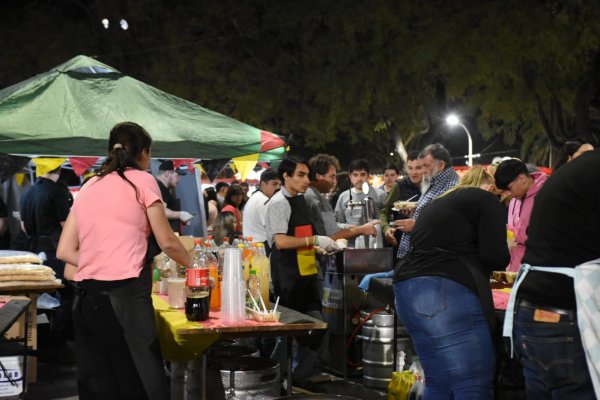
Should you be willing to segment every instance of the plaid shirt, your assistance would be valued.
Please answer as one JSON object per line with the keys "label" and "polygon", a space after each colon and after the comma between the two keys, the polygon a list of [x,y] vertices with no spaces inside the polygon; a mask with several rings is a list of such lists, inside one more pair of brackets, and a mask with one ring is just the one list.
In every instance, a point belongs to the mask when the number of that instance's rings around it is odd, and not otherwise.
{"label": "plaid shirt", "polygon": [[[416,208],[411,217],[412,219],[417,220],[419,215],[423,208],[433,200],[445,192],[458,184],[459,180],[458,175],[451,166],[432,178],[431,185],[425,194],[421,196],[417,204]],[[408,232],[404,232],[400,242],[397,255],[399,260],[402,258],[408,253],[410,245],[410,235]]]}

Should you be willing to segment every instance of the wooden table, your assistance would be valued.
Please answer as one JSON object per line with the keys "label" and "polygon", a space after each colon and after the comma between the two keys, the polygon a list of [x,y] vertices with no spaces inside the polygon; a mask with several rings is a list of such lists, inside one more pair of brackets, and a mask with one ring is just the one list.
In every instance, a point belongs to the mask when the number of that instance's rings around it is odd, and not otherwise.
{"label": "wooden table", "polygon": [[[37,300],[38,294],[46,292],[53,292],[64,287],[64,285],[54,282],[17,282],[10,284],[4,284],[0,286],[0,295],[14,295],[25,296],[30,299],[29,309],[27,317],[22,324],[20,323],[14,324],[6,333],[7,339],[23,337],[27,333],[27,342],[33,350],[37,350],[37,325],[36,321],[37,315]],[[29,382],[34,384],[37,380],[37,358],[29,356],[28,369]]]}
{"label": "wooden table", "polygon": [[[161,340],[161,347],[171,348],[173,344],[169,341],[173,340],[182,347],[190,349],[188,353],[194,356],[190,359],[198,359],[201,364],[200,368],[201,372],[202,390],[201,399],[206,399],[206,356],[205,351],[216,339],[231,339],[245,337],[285,336],[287,340],[287,393],[291,396],[292,380],[291,376],[292,366],[292,340],[294,336],[311,335],[314,331],[327,330],[327,323],[279,305],[277,310],[281,312],[280,323],[276,324],[248,322],[238,325],[224,326],[215,318],[207,323],[199,323],[187,321],[182,310],[173,310],[165,309],[165,301],[154,294],[153,298]],[[206,338],[204,342],[194,342],[194,340]],[[164,334],[167,328],[172,339]],[[165,358],[169,360],[169,355],[165,353]],[[177,353],[172,354],[177,358]]]}

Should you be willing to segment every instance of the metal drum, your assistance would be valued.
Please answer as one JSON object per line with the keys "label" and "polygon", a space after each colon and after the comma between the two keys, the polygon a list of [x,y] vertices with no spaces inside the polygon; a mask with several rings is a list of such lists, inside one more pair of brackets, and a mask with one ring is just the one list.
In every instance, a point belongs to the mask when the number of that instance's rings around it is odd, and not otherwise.
{"label": "metal drum", "polygon": [[[259,352],[258,348],[251,346],[241,346],[236,344],[236,341],[230,340],[222,340],[214,343],[207,351],[207,362],[210,363],[215,360],[226,359],[234,357],[259,357]],[[202,359],[197,359],[187,363],[185,382],[185,389],[187,393],[187,398],[199,398],[202,390],[202,383],[201,378],[205,372],[202,369]],[[214,380],[220,383],[218,373],[214,373]],[[207,378],[207,383],[210,388],[211,381]],[[224,388],[219,384],[220,391]]]}
{"label": "metal drum", "polygon": [[275,397],[280,395],[280,374],[279,363],[274,360],[252,357],[235,357],[232,358],[209,361],[207,378],[208,382],[208,389],[207,393],[209,399],[224,399],[231,395],[235,395],[235,399],[246,400],[254,399],[260,396],[270,396]]}
{"label": "metal drum", "polygon": [[[384,311],[372,315],[370,319],[363,324],[361,328],[361,333],[358,337],[362,342],[363,383],[366,386],[379,389],[385,389],[390,382],[393,370],[394,315]],[[396,335],[397,350],[398,354],[403,351],[409,359],[415,352],[411,340],[403,326],[397,326]],[[370,312],[365,311],[361,311],[361,316],[364,320]]]}

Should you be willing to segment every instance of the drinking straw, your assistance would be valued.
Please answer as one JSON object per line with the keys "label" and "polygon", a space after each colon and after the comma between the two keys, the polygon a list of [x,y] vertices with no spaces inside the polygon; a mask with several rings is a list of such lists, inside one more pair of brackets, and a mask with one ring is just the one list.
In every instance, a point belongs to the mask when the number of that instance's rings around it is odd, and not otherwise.
{"label": "drinking straw", "polygon": [[416,197],[420,195],[418,194],[415,195],[410,198],[404,201],[410,201]]}
{"label": "drinking straw", "polygon": [[268,313],[269,312],[266,308],[266,306],[262,297],[259,291],[259,299],[262,306],[264,310],[264,313]]}
{"label": "drinking straw", "polygon": [[272,311],[272,313],[275,313],[278,305],[278,303],[280,299],[279,295],[276,300],[275,305]]}
{"label": "drinking straw", "polygon": [[251,289],[247,289],[248,293],[254,305],[256,311],[260,312],[260,308],[258,307],[257,303],[252,294],[250,290]]}

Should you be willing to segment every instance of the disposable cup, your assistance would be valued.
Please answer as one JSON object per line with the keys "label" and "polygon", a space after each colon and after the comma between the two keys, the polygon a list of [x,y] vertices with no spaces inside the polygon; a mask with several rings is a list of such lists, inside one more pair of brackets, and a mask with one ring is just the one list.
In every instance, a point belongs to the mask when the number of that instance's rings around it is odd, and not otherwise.
{"label": "disposable cup", "polygon": [[185,304],[185,288],[186,278],[167,278],[167,288],[170,308],[183,308]]}

